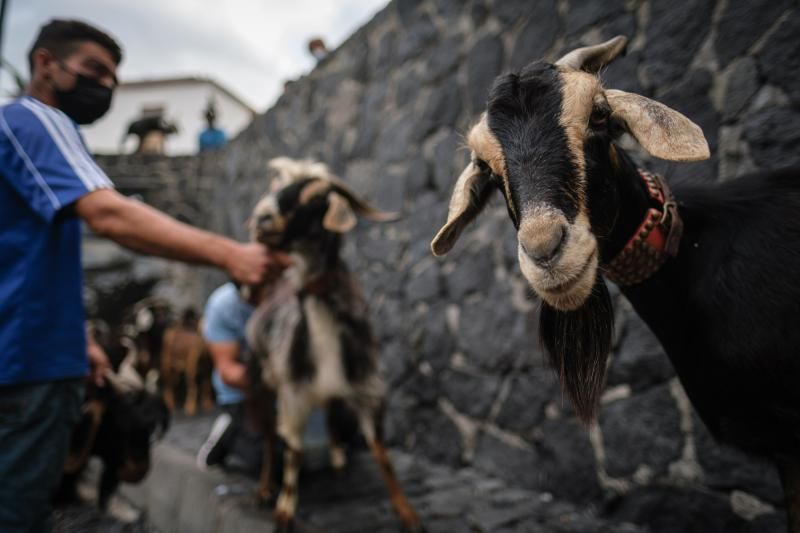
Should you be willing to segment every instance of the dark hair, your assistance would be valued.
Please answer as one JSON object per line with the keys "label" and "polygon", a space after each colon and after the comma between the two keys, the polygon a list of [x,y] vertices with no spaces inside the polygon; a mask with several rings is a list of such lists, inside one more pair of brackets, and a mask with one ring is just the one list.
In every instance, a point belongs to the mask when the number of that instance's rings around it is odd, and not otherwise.
{"label": "dark hair", "polygon": [[98,44],[109,51],[117,65],[122,61],[122,50],[119,44],[108,34],[97,28],[79,20],[68,20],[54,19],[42,26],[28,53],[29,68],[33,75],[34,54],[37,49],[44,48],[51,52],[57,59],[62,60],[71,54],[80,42],[90,41]]}

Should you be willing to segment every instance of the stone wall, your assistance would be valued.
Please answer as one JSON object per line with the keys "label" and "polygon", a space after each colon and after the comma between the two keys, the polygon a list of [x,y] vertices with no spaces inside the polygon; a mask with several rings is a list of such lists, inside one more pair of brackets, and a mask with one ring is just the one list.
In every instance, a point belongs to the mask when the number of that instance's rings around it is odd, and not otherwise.
{"label": "stone wall", "polygon": [[682,165],[648,162],[671,179],[728,180],[752,169],[800,163],[800,11],[791,0],[689,0],[679,3],[663,0],[493,0],[395,0],[308,75],[290,84],[277,104],[240,135],[221,156],[203,223],[214,230],[243,237],[242,221],[266,185],[266,160],[278,155],[319,158],[381,208],[403,212],[402,221],[383,225],[362,222],[347,240],[346,256],[368,292],[382,341],[386,375],[391,385],[386,431],[392,444],[443,463],[474,466],[501,476],[523,487],[544,490],[587,506],[590,511],[649,525],[652,531],[782,531],[781,492],[777,477],[768,466],[714,443],[692,409],[661,346],[616,291],[615,344],[599,423],[588,431],[579,425],[543,360],[537,337],[537,306],[518,271],[515,238],[502,202],[495,202],[444,261],[430,255],[429,241],[443,222],[450,190],[467,157],[460,137],[482,109],[493,76],[537,58],[554,59],[571,48],[624,33],[631,39],[628,55],[601,74],[605,85],[655,97],[701,124],[714,154],[709,162]]}

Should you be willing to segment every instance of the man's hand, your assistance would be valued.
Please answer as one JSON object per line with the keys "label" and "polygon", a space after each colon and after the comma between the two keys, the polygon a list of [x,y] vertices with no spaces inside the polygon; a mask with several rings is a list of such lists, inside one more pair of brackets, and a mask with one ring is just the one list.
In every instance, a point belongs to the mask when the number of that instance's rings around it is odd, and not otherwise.
{"label": "man's hand", "polygon": [[245,244],[238,244],[236,253],[228,257],[226,269],[234,279],[245,285],[259,285],[273,281],[278,278],[285,269],[291,265],[291,261],[285,253],[268,251],[266,247],[258,243],[247,243]]}
{"label": "man's hand", "polygon": [[107,356],[101,347],[94,340],[90,339],[87,346],[88,357],[90,364],[90,370],[92,381],[98,386],[102,386],[104,383],[104,376],[106,372],[111,370],[111,366]]}

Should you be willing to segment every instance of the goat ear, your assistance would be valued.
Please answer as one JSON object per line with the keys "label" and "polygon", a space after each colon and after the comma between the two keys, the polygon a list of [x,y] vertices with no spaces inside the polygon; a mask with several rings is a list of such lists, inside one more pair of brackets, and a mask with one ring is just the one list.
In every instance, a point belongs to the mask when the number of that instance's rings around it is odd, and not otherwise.
{"label": "goat ear", "polygon": [[441,256],[449,252],[466,226],[473,221],[485,206],[493,189],[489,173],[481,170],[478,166],[471,162],[464,170],[457,180],[450,202],[447,221],[434,238],[431,244],[431,249],[434,255]]}
{"label": "goat ear", "polygon": [[682,114],[658,102],[639,95],[618,90],[606,90],[605,95],[614,115],[623,121],[626,128],[647,152],[658,158],[674,161],[696,161],[708,159],[710,155],[708,144],[700,127]]}
{"label": "goat ear", "polygon": [[347,233],[355,227],[357,220],[354,212],[346,198],[336,192],[332,191],[327,196],[329,205],[323,220],[323,226],[326,230],[337,233]]}

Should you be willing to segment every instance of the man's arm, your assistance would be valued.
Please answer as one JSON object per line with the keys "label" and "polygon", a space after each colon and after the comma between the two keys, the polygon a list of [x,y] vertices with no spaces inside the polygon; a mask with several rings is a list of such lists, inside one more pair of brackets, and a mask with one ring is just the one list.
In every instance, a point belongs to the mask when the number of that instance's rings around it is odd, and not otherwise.
{"label": "man's arm", "polygon": [[246,284],[260,283],[269,269],[272,274],[285,268],[286,258],[273,254],[269,255],[263,246],[255,243],[245,244],[184,224],[141,202],[126,197],[111,189],[100,189],[84,196],[74,203],[76,212],[96,234],[107,237],[125,247],[141,253],[189,262],[215,266],[226,271],[235,279]]}
{"label": "man's arm", "polygon": [[235,341],[230,342],[208,342],[208,346],[214,365],[220,376],[223,382],[229,386],[244,390],[248,387],[249,382],[245,365],[239,361],[240,343]]}

